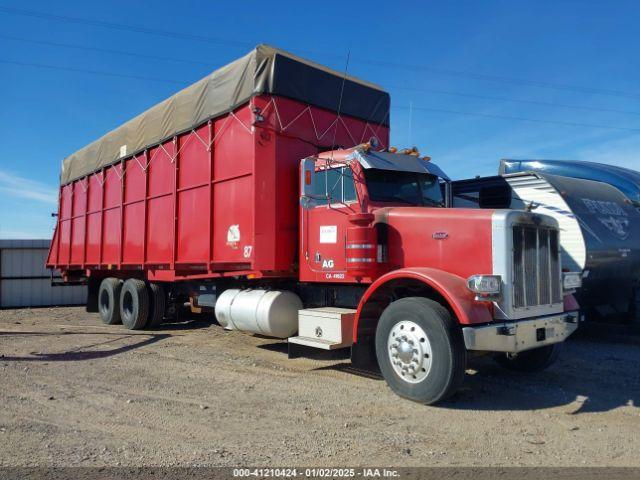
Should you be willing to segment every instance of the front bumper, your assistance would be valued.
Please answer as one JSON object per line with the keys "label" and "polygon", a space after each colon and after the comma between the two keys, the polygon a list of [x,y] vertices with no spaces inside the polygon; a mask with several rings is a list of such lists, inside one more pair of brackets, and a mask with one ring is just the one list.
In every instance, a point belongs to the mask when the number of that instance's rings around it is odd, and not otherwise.
{"label": "front bumper", "polygon": [[566,313],[517,321],[503,322],[475,327],[463,327],[463,333],[466,349],[484,351],[516,353],[564,341],[569,336],[578,328],[578,312],[566,312]]}

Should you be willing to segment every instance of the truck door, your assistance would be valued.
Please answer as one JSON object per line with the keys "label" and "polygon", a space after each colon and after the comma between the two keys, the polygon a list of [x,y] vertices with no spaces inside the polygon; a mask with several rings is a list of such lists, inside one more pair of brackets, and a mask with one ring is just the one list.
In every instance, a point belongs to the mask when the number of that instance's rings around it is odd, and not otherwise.
{"label": "truck door", "polygon": [[308,191],[309,195],[302,198],[303,207],[301,211],[301,247],[300,272],[301,280],[310,281],[337,281],[346,280],[346,230],[349,225],[348,216],[356,212],[358,201],[351,168],[347,165],[340,165],[329,168],[314,170],[312,186]]}

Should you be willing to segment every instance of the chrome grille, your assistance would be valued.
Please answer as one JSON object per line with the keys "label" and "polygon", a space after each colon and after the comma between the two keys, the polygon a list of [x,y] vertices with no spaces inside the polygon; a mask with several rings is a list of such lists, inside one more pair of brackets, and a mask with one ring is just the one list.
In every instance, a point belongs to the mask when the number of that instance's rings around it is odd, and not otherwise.
{"label": "chrome grille", "polygon": [[513,308],[520,308],[561,303],[562,299],[560,280],[560,266],[559,235],[557,229],[518,225],[514,225],[513,230]]}

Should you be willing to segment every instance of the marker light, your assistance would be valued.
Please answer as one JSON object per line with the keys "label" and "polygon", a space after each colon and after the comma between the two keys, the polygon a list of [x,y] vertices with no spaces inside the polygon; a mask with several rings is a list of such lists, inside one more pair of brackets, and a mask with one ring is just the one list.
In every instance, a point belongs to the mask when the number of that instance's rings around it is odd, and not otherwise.
{"label": "marker light", "polygon": [[581,272],[567,272],[563,274],[563,288],[565,291],[579,289],[582,285],[582,276]]}
{"label": "marker light", "polygon": [[470,291],[476,293],[476,300],[483,301],[492,301],[496,300],[500,297],[502,285],[501,275],[473,275],[467,279],[467,285]]}

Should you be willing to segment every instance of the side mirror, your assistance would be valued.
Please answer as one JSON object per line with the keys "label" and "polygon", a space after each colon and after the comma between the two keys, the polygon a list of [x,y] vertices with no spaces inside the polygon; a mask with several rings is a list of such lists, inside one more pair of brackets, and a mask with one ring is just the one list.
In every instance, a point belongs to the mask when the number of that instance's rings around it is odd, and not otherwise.
{"label": "side mirror", "polygon": [[325,188],[319,189],[317,183],[320,181],[319,176],[315,170],[315,160],[311,158],[306,158],[301,161],[300,176],[300,203],[303,209],[309,209],[314,207],[322,200],[326,200],[326,196],[317,194],[318,191],[323,191]]}
{"label": "side mirror", "polygon": [[315,187],[316,181],[317,181],[315,173],[315,161],[311,158],[306,158],[301,161],[301,166],[300,171],[301,175],[300,182],[300,191],[301,197],[312,197],[317,190]]}

